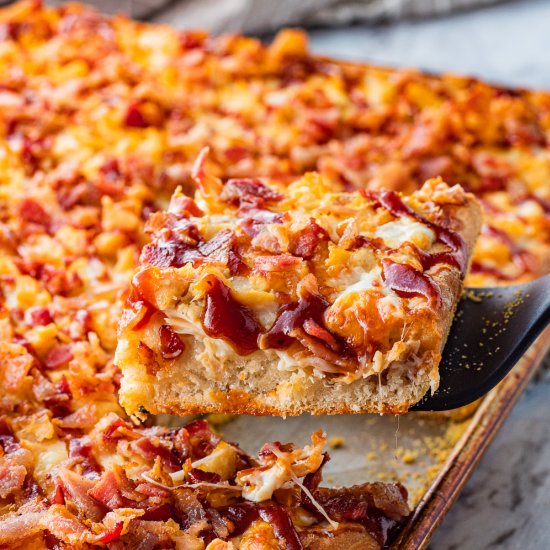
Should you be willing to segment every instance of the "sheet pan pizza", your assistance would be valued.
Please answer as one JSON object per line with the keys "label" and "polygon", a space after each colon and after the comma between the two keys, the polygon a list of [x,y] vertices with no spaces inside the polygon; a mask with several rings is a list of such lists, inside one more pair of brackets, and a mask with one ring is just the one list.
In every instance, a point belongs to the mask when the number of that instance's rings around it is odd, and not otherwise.
{"label": "sheet pan pizza", "polygon": [[[252,468],[266,469],[289,456],[314,457],[303,475],[318,478],[317,449],[275,445],[255,459],[207,434],[189,436],[198,426],[168,432],[160,426],[133,426],[118,403],[121,371],[114,361],[118,326],[142,249],[150,240],[143,228],[153,212],[166,210],[176,187],[191,198],[197,189],[190,168],[204,146],[210,146],[208,173],[222,180],[256,178],[290,187],[306,172],[315,172],[332,193],[383,192],[401,193],[403,202],[428,179],[440,176],[452,187],[458,182],[484,205],[483,224],[465,284],[506,284],[538,277],[549,269],[550,94],[542,92],[511,90],[456,76],[429,76],[410,70],[390,70],[318,58],[309,53],[304,33],[283,30],[269,46],[242,36],[211,37],[200,31],[180,31],[134,22],[122,16],[108,18],[76,3],[50,9],[33,0],[14,4],[0,13],[0,532],[7,548],[132,547],[136,536],[148,549],[194,543],[196,548],[246,548],[246,532],[237,535],[239,521],[220,512],[229,491],[240,508],[252,506],[251,525],[280,545],[294,535],[282,534],[277,525],[292,526],[302,547],[315,546],[318,536],[349,520],[327,503],[337,501],[355,508],[358,498],[365,513],[398,522],[406,513],[402,490],[392,485],[330,493],[295,473],[266,500],[250,505],[237,473]],[[196,463],[213,454],[215,449],[235,462],[228,458],[211,469]],[[360,516],[350,520],[361,536],[374,536]],[[187,520],[173,510],[182,497],[186,503]],[[308,505],[308,490],[323,512]],[[203,478],[200,487],[179,486],[195,483],[193,474]],[[195,437],[198,450],[180,442]],[[271,522],[267,507],[280,519]],[[373,547],[385,542],[376,534]],[[303,512],[306,527],[295,518]]]}

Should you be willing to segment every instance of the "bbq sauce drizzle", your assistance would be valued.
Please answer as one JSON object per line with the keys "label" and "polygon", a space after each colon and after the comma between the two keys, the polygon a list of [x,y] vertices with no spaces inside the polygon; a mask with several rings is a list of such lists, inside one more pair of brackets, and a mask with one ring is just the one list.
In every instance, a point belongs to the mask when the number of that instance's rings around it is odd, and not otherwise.
{"label": "bbq sauce drizzle", "polygon": [[467,265],[467,246],[464,240],[459,234],[452,230],[444,228],[428,220],[405,204],[396,192],[389,191],[378,194],[378,202],[396,217],[409,216],[421,223],[430,227],[436,236],[436,241],[444,244],[450,248],[450,250],[432,254],[416,249],[424,270],[428,269],[439,263],[447,263],[459,269],[464,276]]}

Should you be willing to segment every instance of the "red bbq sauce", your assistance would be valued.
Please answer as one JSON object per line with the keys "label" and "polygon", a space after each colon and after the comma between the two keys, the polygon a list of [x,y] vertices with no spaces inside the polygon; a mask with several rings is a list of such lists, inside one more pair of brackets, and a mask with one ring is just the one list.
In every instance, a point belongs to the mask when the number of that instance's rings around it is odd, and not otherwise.
{"label": "red bbq sauce", "polygon": [[270,330],[262,336],[262,348],[287,349],[295,339],[290,334],[297,328],[301,328],[307,320],[312,320],[319,326],[324,327],[323,314],[330,304],[321,296],[312,294],[308,294],[307,298],[302,298],[297,302],[283,305],[279,310],[277,318]]}
{"label": "red bbq sauce", "polygon": [[262,328],[250,310],[233,298],[229,288],[213,275],[208,275],[204,280],[209,287],[205,294],[206,305],[202,321],[203,328],[206,334],[213,338],[221,338],[229,342],[240,355],[248,355],[258,349],[257,340]]}
{"label": "red bbq sauce", "polygon": [[161,350],[161,354],[164,359],[174,359],[180,356],[185,351],[185,346],[178,334],[177,335],[169,325],[161,325],[159,329],[159,335]]}
{"label": "red bbq sauce", "polygon": [[260,518],[271,525],[274,533],[278,540],[286,550],[302,550],[303,546],[301,542],[294,526],[287,512],[279,505],[275,503],[264,504],[244,503],[228,507],[221,512],[224,517],[232,522],[235,528],[232,534],[234,536],[242,533],[247,530],[252,523]]}
{"label": "red bbq sauce", "polygon": [[[467,264],[467,246],[465,242],[459,234],[452,230],[444,228],[431,222],[406,205],[400,197],[394,192],[387,191],[380,194],[378,198],[381,205],[392,213],[395,217],[409,216],[421,223],[429,226],[435,232],[437,241],[448,246],[451,251],[430,255],[434,257],[430,259],[426,257],[420,259],[422,262],[431,267],[437,263],[448,263],[460,269],[464,275]],[[428,256],[425,252],[423,256]]]}

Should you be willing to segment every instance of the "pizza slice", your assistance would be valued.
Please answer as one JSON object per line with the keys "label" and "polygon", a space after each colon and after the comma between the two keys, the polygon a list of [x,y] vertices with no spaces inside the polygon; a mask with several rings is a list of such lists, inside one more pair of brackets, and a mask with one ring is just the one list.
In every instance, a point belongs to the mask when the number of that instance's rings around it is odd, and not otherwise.
{"label": "pizza slice", "polygon": [[314,172],[287,186],[255,179],[231,179],[225,183],[205,172],[206,150],[197,161],[193,174],[198,187],[194,200],[176,191],[167,211],[154,214],[147,223],[152,240],[142,251],[139,270],[135,274],[121,323],[115,362],[123,372],[120,401],[129,413],[143,417],[147,412],[185,414],[212,412],[282,415],[372,412],[401,413],[438,386],[438,366],[481,220],[479,203],[459,186],[449,187],[439,179],[430,180],[408,198],[390,191],[335,192]]}
{"label": "pizza slice", "polygon": [[[326,439],[322,432],[313,433],[311,444],[302,448],[277,442],[264,445],[257,458],[246,454],[238,445],[222,440],[204,420],[197,420],[181,428],[136,428],[113,413],[104,417],[87,436],[71,440],[71,457],[50,472],[48,492],[35,491],[31,500],[16,511],[8,510],[0,519],[0,546],[12,548],[180,548],[190,550],[252,550],[261,548],[312,549],[346,548],[379,549],[385,546],[409,514],[406,489],[398,483],[367,483],[347,488],[325,488],[319,486],[328,455],[322,451]],[[5,460],[24,452],[12,443]]]}

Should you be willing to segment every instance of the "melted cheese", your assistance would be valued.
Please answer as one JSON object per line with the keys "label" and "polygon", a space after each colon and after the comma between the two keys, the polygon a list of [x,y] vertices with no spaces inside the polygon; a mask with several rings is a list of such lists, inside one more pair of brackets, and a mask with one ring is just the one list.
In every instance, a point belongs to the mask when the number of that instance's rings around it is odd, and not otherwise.
{"label": "melted cheese", "polygon": [[402,218],[385,224],[377,228],[375,236],[382,239],[386,245],[394,248],[398,248],[405,242],[410,242],[418,246],[423,249],[429,248],[433,243],[435,239],[435,235],[433,231],[425,225],[407,218]]}
{"label": "melted cheese", "polygon": [[373,269],[373,271],[361,273],[359,280],[353,284],[349,286],[337,296],[335,304],[337,300],[342,299],[351,294],[361,292],[367,291],[375,287],[375,281],[379,281],[379,275],[377,271]]}
{"label": "melted cheese", "polygon": [[285,483],[291,479],[292,475],[290,468],[286,465],[277,461],[269,468],[265,470],[257,470],[250,474],[241,478],[240,482],[246,482],[248,485],[243,486],[243,497],[249,501],[260,502],[270,499],[274,491],[278,489]]}

